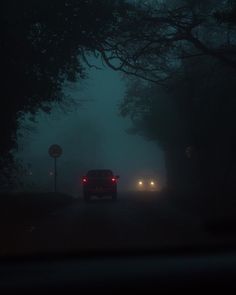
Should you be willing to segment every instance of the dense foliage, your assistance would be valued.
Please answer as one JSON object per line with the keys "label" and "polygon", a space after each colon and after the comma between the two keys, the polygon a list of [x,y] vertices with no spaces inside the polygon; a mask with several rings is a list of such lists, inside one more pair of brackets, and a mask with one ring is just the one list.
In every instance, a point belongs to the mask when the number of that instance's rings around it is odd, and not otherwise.
{"label": "dense foliage", "polygon": [[105,42],[120,15],[125,15],[126,5],[123,1],[95,0],[25,0],[21,1],[15,0],[1,1],[0,24],[1,38],[0,42],[1,74],[1,100],[2,106],[0,110],[1,141],[0,150],[0,159],[1,175],[6,179],[13,172],[9,170],[9,164],[12,160],[11,150],[17,147],[16,134],[20,119],[25,113],[35,114],[40,109],[50,113],[50,102],[55,101],[60,101],[64,100],[63,84],[66,80],[73,81],[85,77],[84,66],[87,62],[86,55],[90,53],[95,54],[97,47]]}
{"label": "dense foliage", "polygon": [[122,103],[120,109],[121,114],[132,118],[134,125],[133,131],[141,134],[157,142],[165,149],[169,188],[178,189],[203,189],[212,191],[235,190],[235,172],[236,164],[234,152],[236,145],[236,106],[235,95],[236,71],[236,50],[235,1],[165,1],[165,4],[154,4],[154,10],[148,6],[144,8],[145,13],[140,19],[139,24],[145,29],[137,28],[136,34],[132,31],[133,38],[128,39],[128,45],[123,36],[119,44],[122,66],[125,72],[129,68],[134,76],[143,77],[146,82],[136,79],[131,79],[126,97]]}

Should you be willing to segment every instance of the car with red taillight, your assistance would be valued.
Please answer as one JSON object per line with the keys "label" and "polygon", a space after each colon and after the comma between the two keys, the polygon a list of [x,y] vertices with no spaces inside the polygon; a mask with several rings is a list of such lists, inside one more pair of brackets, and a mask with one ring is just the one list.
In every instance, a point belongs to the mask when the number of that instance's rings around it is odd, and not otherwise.
{"label": "car with red taillight", "polygon": [[89,170],[86,175],[82,178],[83,192],[84,200],[87,201],[93,196],[101,197],[106,196],[111,196],[113,200],[117,200],[117,182],[119,178],[119,175],[115,176],[111,170],[105,169],[97,169],[95,170]]}

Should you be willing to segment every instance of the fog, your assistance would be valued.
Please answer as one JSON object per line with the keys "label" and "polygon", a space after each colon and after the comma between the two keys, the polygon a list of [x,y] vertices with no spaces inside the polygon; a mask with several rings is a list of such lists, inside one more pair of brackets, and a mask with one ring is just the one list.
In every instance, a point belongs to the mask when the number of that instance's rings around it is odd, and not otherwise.
{"label": "fog", "polygon": [[29,123],[28,119],[25,119],[24,125],[30,124],[35,130],[29,133],[22,129],[24,136],[18,140],[19,150],[16,155],[26,169],[26,175],[22,177],[25,188],[50,191],[53,187],[53,166],[54,162],[48,153],[48,149],[51,144],[60,144],[63,150],[63,154],[58,160],[58,187],[60,191],[76,194],[80,188],[80,179],[89,169],[104,168],[112,169],[116,175],[120,175],[120,189],[128,189],[133,188],[131,184],[134,179],[144,174],[152,174],[158,177],[164,185],[165,179],[165,166],[163,154],[156,142],[151,142],[140,136],[127,134],[127,128],[132,126],[130,121],[119,116],[118,106],[125,93],[125,81],[121,74],[106,67],[96,60],[96,64],[100,66],[100,70],[92,68],[87,70],[88,78],[66,87],[65,91],[74,102],[64,110],[56,104],[50,115],[41,112],[36,115],[36,123]]}

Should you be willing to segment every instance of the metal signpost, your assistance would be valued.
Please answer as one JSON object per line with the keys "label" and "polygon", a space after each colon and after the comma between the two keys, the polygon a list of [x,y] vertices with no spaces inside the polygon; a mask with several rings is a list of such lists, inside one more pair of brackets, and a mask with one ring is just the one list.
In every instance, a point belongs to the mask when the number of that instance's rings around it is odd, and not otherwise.
{"label": "metal signpost", "polygon": [[54,144],[50,146],[48,151],[50,156],[53,158],[54,158],[54,191],[56,194],[57,190],[57,158],[59,158],[62,154],[62,148],[58,145],[56,144]]}

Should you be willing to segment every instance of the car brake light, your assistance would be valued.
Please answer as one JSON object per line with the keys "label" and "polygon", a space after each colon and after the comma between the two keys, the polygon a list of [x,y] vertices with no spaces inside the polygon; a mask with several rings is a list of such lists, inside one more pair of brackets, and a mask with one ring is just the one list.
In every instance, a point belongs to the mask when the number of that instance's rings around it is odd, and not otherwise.
{"label": "car brake light", "polygon": [[83,180],[83,183],[85,183],[87,182],[87,178],[83,178],[82,182]]}
{"label": "car brake light", "polygon": [[116,182],[116,178],[112,178],[112,182]]}

